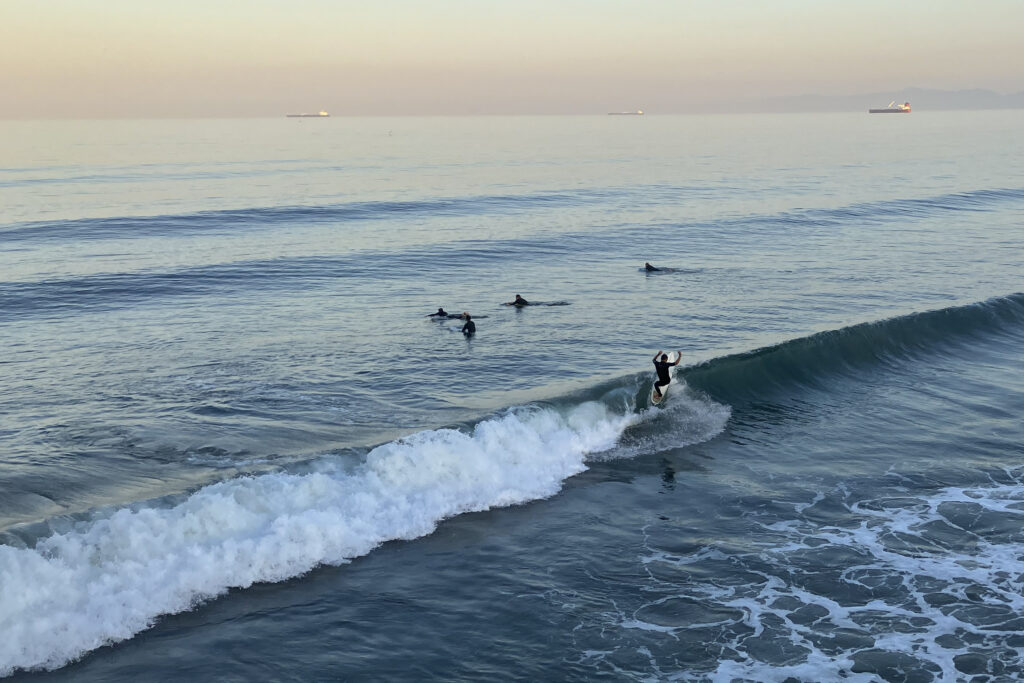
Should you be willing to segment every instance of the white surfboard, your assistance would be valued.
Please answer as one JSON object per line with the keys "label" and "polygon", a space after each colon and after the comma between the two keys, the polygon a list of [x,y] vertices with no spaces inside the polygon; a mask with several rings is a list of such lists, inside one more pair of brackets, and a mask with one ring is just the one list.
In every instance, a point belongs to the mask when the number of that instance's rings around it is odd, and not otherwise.
{"label": "white surfboard", "polygon": [[[666,398],[669,390],[675,383],[674,369],[670,369],[670,376],[671,380],[669,384],[661,387],[661,395],[659,396],[655,395],[653,384],[652,385],[651,396],[650,400],[652,405],[660,405]],[[679,352],[674,351],[668,353],[668,360],[670,363],[676,361],[680,356]],[[657,380],[657,375],[655,375],[655,383]]]}

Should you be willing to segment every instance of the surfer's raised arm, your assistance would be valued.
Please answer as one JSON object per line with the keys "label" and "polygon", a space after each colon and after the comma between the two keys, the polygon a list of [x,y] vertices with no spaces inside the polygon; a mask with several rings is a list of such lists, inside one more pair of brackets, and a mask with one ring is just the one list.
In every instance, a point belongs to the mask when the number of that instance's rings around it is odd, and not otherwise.
{"label": "surfer's raised arm", "polygon": [[662,353],[662,351],[660,350],[655,353],[653,359],[651,360],[657,360]]}
{"label": "surfer's raised arm", "polygon": [[672,381],[669,368],[678,363],[678,359],[675,363],[668,361],[668,355],[659,350],[653,359],[657,375],[657,380],[655,381],[652,393],[652,401],[655,403],[661,402],[663,395],[662,387],[667,387]]}
{"label": "surfer's raised arm", "polygon": [[672,364],[673,366],[678,365],[681,361],[682,355],[681,350],[677,350],[677,360],[673,363]]}

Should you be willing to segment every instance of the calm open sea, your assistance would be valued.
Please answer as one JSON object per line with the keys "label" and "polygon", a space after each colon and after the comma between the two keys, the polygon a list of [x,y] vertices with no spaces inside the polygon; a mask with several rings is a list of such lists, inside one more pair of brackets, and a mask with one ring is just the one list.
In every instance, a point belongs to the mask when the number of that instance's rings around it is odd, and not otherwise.
{"label": "calm open sea", "polygon": [[[916,113],[905,116],[834,115],[408,118],[0,122],[0,675],[28,681],[477,680],[998,681],[1024,678],[1024,121],[1021,112]],[[649,405],[653,353],[681,349],[676,385],[662,407]],[[438,307],[474,315],[478,333],[465,339],[460,320],[427,318]],[[503,306],[518,293],[539,306]]]}

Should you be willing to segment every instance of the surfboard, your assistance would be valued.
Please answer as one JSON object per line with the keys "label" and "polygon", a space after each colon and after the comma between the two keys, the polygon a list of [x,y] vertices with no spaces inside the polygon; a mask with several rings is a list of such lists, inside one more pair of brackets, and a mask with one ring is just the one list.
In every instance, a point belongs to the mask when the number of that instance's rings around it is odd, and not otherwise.
{"label": "surfboard", "polygon": [[[670,376],[671,380],[669,384],[662,387],[660,397],[655,395],[653,383],[652,385],[650,401],[652,405],[659,405],[664,402],[670,389],[675,383],[674,371],[670,369]],[[668,353],[668,362],[674,362],[679,358],[680,354],[674,351]],[[655,383],[657,380],[657,375],[655,375]]]}

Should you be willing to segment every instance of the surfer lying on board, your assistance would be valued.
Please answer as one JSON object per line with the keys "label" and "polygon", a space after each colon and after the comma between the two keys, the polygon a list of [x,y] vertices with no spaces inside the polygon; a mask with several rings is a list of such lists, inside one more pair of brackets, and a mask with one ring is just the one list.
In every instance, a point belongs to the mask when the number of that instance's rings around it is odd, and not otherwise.
{"label": "surfer lying on board", "polygon": [[672,381],[669,372],[669,368],[678,365],[681,360],[681,351],[678,352],[678,356],[675,362],[668,362],[668,355],[659,350],[652,359],[655,366],[658,378],[654,385],[654,392],[655,396],[660,398],[662,394],[661,387],[667,385]]}
{"label": "surfer lying on board", "polygon": [[466,322],[462,328],[462,333],[468,337],[475,334],[476,329],[476,325],[472,320],[470,314],[467,312],[462,315]]}
{"label": "surfer lying on board", "polygon": [[437,312],[425,315],[425,317],[444,317],[446,318],[451,316],[445,311],[444,311],[443,307],[439,307]]}
{"label": "surfer lying on board", "polygon": [[645,270],[648,272],[656,272],[662,270],[662,269],[652,266],[649,262],[645,262]]}
{"label": "surfer lying on board", "polygon": [[514,300],[505,304],[507,305],[511,305],[519,307],[526,306],[530,303],[518,294],[516,294]]}

